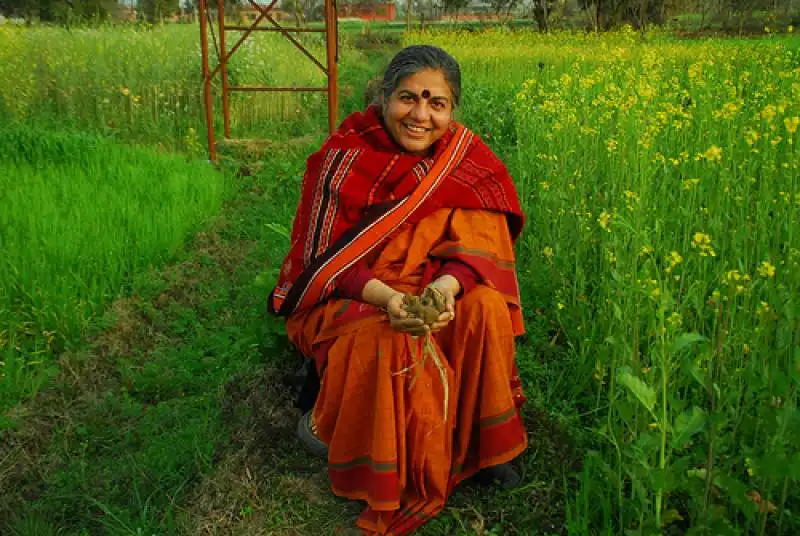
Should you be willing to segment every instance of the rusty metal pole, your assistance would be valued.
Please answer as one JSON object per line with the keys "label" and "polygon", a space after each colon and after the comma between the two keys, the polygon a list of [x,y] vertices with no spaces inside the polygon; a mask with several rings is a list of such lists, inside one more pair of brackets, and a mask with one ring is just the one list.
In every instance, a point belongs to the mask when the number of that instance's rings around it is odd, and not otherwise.
{"label": "rusty metal pole", "polygon": [[338,71],[337,67],[338,57],[337,12],[336,11],[336,0],[326,0],[326,29],[327,47],[326,45],[327,59],[328,91],[328,113],[329,133],[333,135],[338,124]]}
{"label": "rusty metal pole", "polygon": [[[209,51],[208,36],[215,37],[213,26],[210,18],[209,5],[214,0],[198,0],[202,59],[203,89],[208,140],[209,158],[214,162],[217,157],[213,117],[213,79],[219,73],[222,79],[222,95],[224,130],[224,137],[230,139],[231,134],[230,105],[229,98],[231,92],[300,92],[313,91],[326,92],[328,97],[328,122],[329,132],[333,133],[337,127],[339,98],[338,89],[338,41],[336,0],[325,0],[324,8],[325,20],[325,28],[289,28],[281,26],[269,13],[279,0],[274,0],[268,5],[257,4],[257,0],[248,0],[253,9],[260,14],[253,23],[247,26],[237,25],[225,26],[224,0],[217,0],[219,33],[220,37],[217,53],[219,61],[212,71],[209,65]],[[229,85],[227,63],[247,37],[254,31],[280,32],[327,76],[327,84],[323,87],[300,87],[296,86],[276,87]],[[294,32],[300,33],[313,32],[326,34],[326,67],[300,42],[290,34]],[[245,32],[228,52],[227,48],[225,34],[227,29]],[[273,27],[260,27],[259,23],[263,20],[268,21]]]}
{"label": "rusty metal pole", "polygon": [[224,6],[225,0],[218,0],[218,22],[219,34],[220,60],[222,83],[223,117],[224,129],[224,134],[225,138],[230,138],[231,134],[230,129],[230,115],[227,66],[228,54],[226,49],[225,36],[225,13]]}
{"label": "rusty metal pole", "polygon": [[338,122],[338,97],[337,68],[338,54],[337,17],[335,0],[326,0],[326,60],[328,80],[328,115],[329,133],[332,134],[336,129]]}
{"label": "rusty metal pole", "polygon": [[200,36],[201,42],[203,84],[204,102],[209,154],[209,159],[213,161],[216,157],[215,150],[215,144],[213,128],[213,115],[211,91],[211,81],[209,64],[208,59],[208,30],[206,20],[207,9],[206,0],[199,0]]}

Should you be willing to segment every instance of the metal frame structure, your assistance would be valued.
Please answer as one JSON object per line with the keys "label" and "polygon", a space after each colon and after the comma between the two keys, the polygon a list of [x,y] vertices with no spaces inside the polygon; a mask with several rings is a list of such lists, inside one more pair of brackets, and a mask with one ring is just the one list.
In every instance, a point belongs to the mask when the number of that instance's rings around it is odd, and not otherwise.
{"label": "metal frame structure", "polygon": [[[221,85],[216,89],[221,92],[223,114],[224,138],[231,140],[229,92],[307,92],[312,91],[327,92],[328,102],[328,126],[331,133],[335,130],[338,120],[338,87],[337,78],[338,46],[336,0],[324,0],[325,28],[287,27],[281,26],[270,13],[279,0],[270,0],[270,4],[259,4],[254,0],[247,0],[248,4],[254,8],[258,15],[250,25],[225,25],[225,0],[216,0],[218,39],[215,35],[208,4],[215,0],[199,0],[200,37],[201,43],[204,105],[207,128],[209,157],[212,161],[216,159],[216,145],[213,121],[214,112],[212,98],[212,88],[215,77],[221,74]],[[227,62],[253,31],[279,32],[296,46],[306,57],[320,68],[327,78],[327,87],[296,87],[231,86],[228,81]],[[301,33],[326,33],[326,64],[324,65],[299,42],[292,34]],[[209,35],[210,33],[219,63],[212,70],[209,61]],[[226,31],[243,32],[229,51],[226,47]],[[267,21],[271,26],[260,26],[261,21]]]}

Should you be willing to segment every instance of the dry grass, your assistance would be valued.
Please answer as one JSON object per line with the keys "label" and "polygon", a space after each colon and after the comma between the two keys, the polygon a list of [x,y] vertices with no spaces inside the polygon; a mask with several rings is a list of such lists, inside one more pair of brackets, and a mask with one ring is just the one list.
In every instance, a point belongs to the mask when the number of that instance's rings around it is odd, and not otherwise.
{"label": "dry grass", "polygon": [[[234,377],[225,385],[221,410],[223,422],[231,432],[228,446],[216,466],[216,470],[196,485],[184,502],[186,510],[181,520],[182,531],[187,534],[242,535],[280,534],[292,535],[311,534],[318,521],[314,512],[329,511],[338,501],[330,493],[324,461],[311,458],[302,451],[294,432],[300,413],[292,407],[292,396],[282,382],[276,381],[285,373],[274,369],[265,369],[260,374]],[[333,530],[350,526],[358,510],[345,506],[332,519],[346,515]]]}
{"label": "dry grass", "polygon": [[215,147],[221,157],[239,162],[246,162],[257,170],[263,168],[263,161],[270,159],[272,155],[291,149],[304,148],[312,145],[316,139],[312,136],[300,136],[285,140],[277,141],[266,139],[255,139],[241,138],[221,139],[216,142]]}

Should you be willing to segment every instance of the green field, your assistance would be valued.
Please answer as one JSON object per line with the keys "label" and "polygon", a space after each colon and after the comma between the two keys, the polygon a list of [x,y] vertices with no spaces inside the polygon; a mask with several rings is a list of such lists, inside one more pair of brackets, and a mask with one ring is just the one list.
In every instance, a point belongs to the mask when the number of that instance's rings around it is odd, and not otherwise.
{"label": "green field", "polygon": [[[445,513],[420,532],[424,534],[794,534],[800,532],[800,414],[797,410],[800,371],[800,191],[797,150],[800,109],[800,40],[790,34],[743,40],[681,40],[664,33],[623,30],[606,35],[518,31],[381,33],[352,28],[341,35],[342,115],[361,108],[364,88],[402,44],[434,43],[451,52],[462,65],[464,87],[459,119],[480,135],[509,165],[530,223],[518,244],[519,273],[529,334],[518,343],[518,362],[530,400],[525,412],[532,443],[523,460],[525,485],[507,493],[467,487],[457,492]],[[60,29],[0,27],[0,194],[0,496],[0,528],[18,534],[328,534],[351,525],[360,508],[331,497],[321,463],[301,453],[292,431],[297,415],[285,382],[296,363],[276,322],[264,317],[265,298],[283,257],[305,159],[324,137],[325,103],[317,96],[261,96],[233,103],[234,134],[272,140],[265,150],[225,154],[219,172],[203,161],[197,27]],[[259,36],[231,65],[237,82],[323,84],[321,72],[277,36]],[[321,54],[323,42],[310,39],[310,47]]]}

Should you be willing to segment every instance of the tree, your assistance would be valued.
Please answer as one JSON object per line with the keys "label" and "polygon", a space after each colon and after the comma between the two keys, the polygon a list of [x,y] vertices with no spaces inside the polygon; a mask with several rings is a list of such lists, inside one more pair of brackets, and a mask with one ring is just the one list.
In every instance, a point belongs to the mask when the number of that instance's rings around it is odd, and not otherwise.
{"label": "tree", "polygon": [[459,10],[464,8],[469,4],[469,0],[442,0],[443,6],[445,11],[453,13],[453,12],[457,15]]}
{"label": "tree", "polygon": [[426,20],[430,20],[434,18],[437,13],[442,9],[442,4],[440,4],[440,0],[413,0],[412,4],[413,6],[413,11],[419,19],[423,28]]}
{"label": "tree", "polygon": [[307,20],[314,20],[321,19],[323,15],[323,0],[284,0],[281,5],[282,9],[293,14],[297,25],[300,26],[304,25]]}
{"label": "tree", "polygon": [[0,12],[12,16],[22,17],[29,21],[37,19],[43,22],[53,22],[59,24],[68,24],[76,21],[96,19],[105,20],[118,6],[117,0],[0,0]]}
{"label": "tree", "polygon": [[763,4],[771,4],[771,1],[766,2],[757,0],[729,0],[729,15],[728,20],[736,20],[738,23],[738,32],[740,36],[742,34],[745,21],[752,19],[753,11],[758,7],[767,7]]}
{"label": "tree", "polygon": [[536,19],[539,30],[546,33],[549,32],[550,27],[549,26],[550,16],[557,0],[533,0],[532,4],[534,17]]}
{"label": "tree", "polygon": [[740,34],[744,32],[745,26],[752,23],[754,29],[760,29],[764,21],[756,22],[756,12],[761,11],[769,14],[767,18],[775,19],[779,16],[779,12],[783,7],[783,16],[791,16],[793,5],[796,0],[784,0],[780,1],[772,0],[694,0],[693,5],[688,5],[689,1],[685,0],[677,7],[685,9],[691,9],[701,14],[700,29],[704,29],[710,20],[714,20],[722,24],[723,29],[730,30],[737,29]]}
{"label": "tree", "polygon": [[148,22],[153,22],[162,20],[179,11],[179,0],[138,0],[137,5],[137,11],[143,15]]}
{"label": "tree", "polygon": [[508,21],[511,17],[511,13],[519,4],[521,0],[490,0],[489,4],[493,11],[496,17],[504,22]]}
{"label": "tree", "polygon": [[665,17],[665,0],[581,0],[581,7],[586,11],[595,30],[605,30],[613,28],[625,23],[632,23],[637,27],[642,28],[649,24],[663,24]]}
{"label": "tree", "polygon": [[[250,5],[248,0],[224,0],[224,7],[226,14],[232,13],[243,5],[248,6]],[[198,12],[199,8],[200,0],[177,0],[182,7],[184,12]],[[206,0],[206,5],[207,9],[216,11],[217,4],[217,0]]]}

